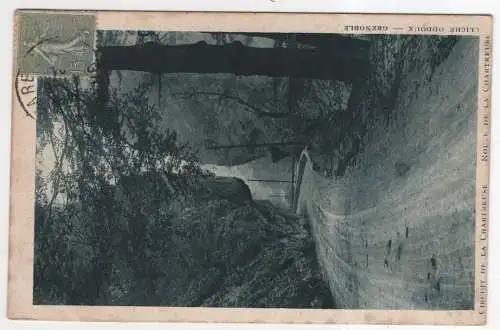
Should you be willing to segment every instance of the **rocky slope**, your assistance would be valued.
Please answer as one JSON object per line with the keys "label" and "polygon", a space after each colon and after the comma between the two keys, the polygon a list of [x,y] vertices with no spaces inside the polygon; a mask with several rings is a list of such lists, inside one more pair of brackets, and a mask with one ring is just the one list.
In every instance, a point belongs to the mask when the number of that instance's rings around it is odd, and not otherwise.
{"label": "rocky slope", "polygon": [[[133,265],[116,261],[106,290],[108,295],[105,303],[119,305],[152,303],[156,300],[158,304],[166,306],[270,307],[281,307],[310,308],[333,307],[333,301],[326,285],[320,277],[312,239],[309,232],[301,226],[298,217],[289,212],[281,210],[264,201],[253,201],[247,186],[239,179],[217,177],[204,180],[194,194],[195,204],[183,202],[182,208],[170,206],[162,218],[150,217],[147,224],[146,245],[146,257],[156,270],[146,278],[134,278],[130,269]],[[143,281],[152,281],[152,287],[147,291],[148,284]],[[166,209],[166,205],[162,204],[161,208]],[[140,193],[136,186],[136,193]]]}
{"label": "rocky slope", "polygon": [[[293,213],[274,207],[270,202],[253,200],[249,188],[239,179],[227,177],[206,177],[179,193],[177,183],[157,173],[146,173],[142,175],[125,176],[114,186],[107,186],[87,197],[83,205],[69,205],[78,217],[71,223],[56,206],[48,216],[47,210],[37,205],[36,218],[37,226],[50,225],[50,229],[37,230],[36,239],[34,304],[165,306],[261,307],[326,308],[335,305],[326,283],[321,278],[312,237]],[[92,214],[95,204],[98,217]]]}

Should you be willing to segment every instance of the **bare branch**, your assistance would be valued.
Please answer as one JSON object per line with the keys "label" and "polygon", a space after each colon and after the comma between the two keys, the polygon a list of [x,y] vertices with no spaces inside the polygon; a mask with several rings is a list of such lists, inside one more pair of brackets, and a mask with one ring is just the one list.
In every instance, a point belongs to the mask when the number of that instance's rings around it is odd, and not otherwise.
{"label": "bare branch", "polygon": [[199,96],[210,96],[219,98],[219,100],[228,100],[235,101],[240,104],[243,105],[246,110],[252,113],[258,117],[285,118],[289,117],[290,113],[262,110],[251,104],[247,101],[238,96],[225,93],[206,91],[198,91],[196,92],[186,93],[182,92],[178,93],[173,93],[172,96],[180,96],[184,98],[191,98]]}

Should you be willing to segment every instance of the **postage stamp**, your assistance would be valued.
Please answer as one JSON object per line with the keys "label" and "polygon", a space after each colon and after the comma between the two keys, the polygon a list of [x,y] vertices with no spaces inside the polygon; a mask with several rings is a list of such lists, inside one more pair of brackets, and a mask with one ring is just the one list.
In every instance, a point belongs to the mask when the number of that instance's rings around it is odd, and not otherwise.
{"label": "postage stamp", "polygon": [[84,73],[94,60],[94,52],[95,16],[82,13],[77,14],[73,13],[49,12],[40,13],[26,12],[19,12],[18,36],[17,61],[21,73],[42,74],[51,74],[55,71],[60,74],[73,73]]}
{"label": "postage stamp", "polygon": [[492,26],[491,16],[338,14],[127,12],[109,11],[85,13],[19,11],[16,15],[17,47],[14,54],[13,131],[10,225],[8,313],[10,318],[45,320],[278,323],[481,324],[486,323],[488,276],[490,106]]}

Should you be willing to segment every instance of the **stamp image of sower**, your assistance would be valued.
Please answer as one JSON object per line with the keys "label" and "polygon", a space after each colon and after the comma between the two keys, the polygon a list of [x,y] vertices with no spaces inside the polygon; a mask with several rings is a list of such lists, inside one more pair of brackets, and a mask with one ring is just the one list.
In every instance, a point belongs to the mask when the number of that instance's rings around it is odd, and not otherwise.
{"label": "stamp image of sower", "polygon": [[95,24],[95,17],[90,14],[79,14],[43,13],[27,12],[19,15],[17,62],[20,73],[37,74],[56,74],[85,73],[93,60],[93,52]]}

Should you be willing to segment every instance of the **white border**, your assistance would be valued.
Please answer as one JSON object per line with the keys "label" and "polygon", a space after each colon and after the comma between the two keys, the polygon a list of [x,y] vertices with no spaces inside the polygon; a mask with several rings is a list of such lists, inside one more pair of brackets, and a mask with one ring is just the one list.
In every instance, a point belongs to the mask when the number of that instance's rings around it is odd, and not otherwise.
{"label": "white border", "polygon": [[[500,213],[499,176],[499,149],[500,124],[496,124],[500,117],[496,108],[500,105],[497,101],[496,92],[500,93],[499,82],[500,51],[497,40],[500,34],[500,30],[496,21],[499,12],[500,2],[493,0],[456,1],[444,0],[387,1],[377,0],[368,1],[300,0],[187,0],[180,1],[150,0],[147,3],[143,0],[89,0],[83,1],[65,0],[40,0],[10,1],[1,2],[0,20],[2,39],[2,86],[1,90],[3,105],[0,111],[0,209],[1,213],[0,230],[1,235],[0,242],[0,292],[2,296],[0,300],[0,329],[101,329],[108,327],[123,329],[159,329],[167,326],[171,329],[194,329],[205,328],[234,329],[242,327],[249,329],[296,329],[305,327],[317,329],[327,326],[275,325],[232,325],[140,324],[45,322],[11,321],[6,319],[7,262],[9,186],[11,97],[12,57],[12,30],[13,10],[17,8],[89,9],[103,10],[107,9],[124,10],[189,10],[230,11],[326,12],[439,13],[486,13],[495,15],[493,42],[494,47],[493,58],[493,85],[491,163],[491,212],[489,246],[489,300],[487,329],[497,328],[500,324],[500,278],[498,261],[500,241],[498,218]],[[401,329],[405,326],[349,326],[359,328],[384,329]],[[328,327],[339,329],[349,328],[342,325],[329,325]],[[416,329],[427,329],[427,326],[411,326]],[[455,327],[444,327],[449,330]]]}

